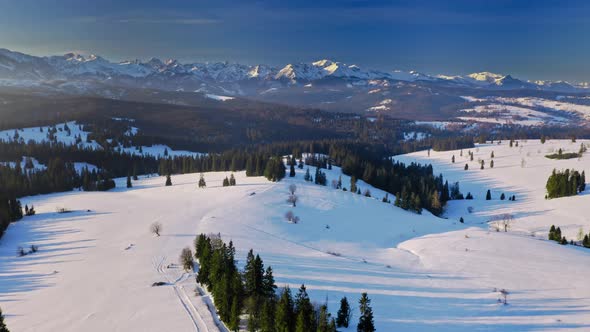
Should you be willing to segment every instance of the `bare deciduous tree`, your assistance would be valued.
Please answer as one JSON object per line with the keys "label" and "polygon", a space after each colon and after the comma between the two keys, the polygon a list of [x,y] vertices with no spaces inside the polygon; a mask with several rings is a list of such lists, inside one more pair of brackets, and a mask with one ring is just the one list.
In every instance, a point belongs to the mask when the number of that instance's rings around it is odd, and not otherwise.
{"label": "bare deciduous tree", "polygon": [[285,215],[286,220],[292,223],[297,224],[299,221],[299,217],[295,216],[295,215],[292,211],[288,211]]}
{"label": "bare deciduous tree", "polygon": [[290,195],[289,196],[287,200],[288,203],[292,204],[292,207],[296,207],[296,202],[297,204],[298,199],[297,195],[292,194]]}
{"label": "bare deciduous tree", "polygon": [[180,262],[184,269],[188,271],[192,270],[193,268],[193,257],[191,249],[189,247],[185,247],[181,252],[180,257]]}
{"label": "bare deciduous tree", "polygon": [[294,195],[296,191],[297,188],[295,184],[290,184],[288,190],[289,188],[289,193],[292,195]]}
{"label": "bare deciduous tree", "polygon": [[162,224],[159,222],[155,222],[151,224],[150,229],[151,233],[155,234],[156,236],[160,236],[160,235],[162,228]]}
{"label": "bare deciduous tree", "polygon": [[505,233],[506,232],[511,228],[511,225],[513,220],[513,216],[508,213],[507,213],[495,216],[490,220],[492,224],[492,228],[497,232],[500,232],[502,229]]}

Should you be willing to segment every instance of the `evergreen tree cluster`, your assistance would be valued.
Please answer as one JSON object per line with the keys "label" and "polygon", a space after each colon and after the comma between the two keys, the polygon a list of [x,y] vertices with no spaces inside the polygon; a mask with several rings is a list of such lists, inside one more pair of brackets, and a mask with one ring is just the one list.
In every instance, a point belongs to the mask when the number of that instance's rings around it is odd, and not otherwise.
{"label": "evergreen tree cluster", "polygon": [[[250,249],[243,272],[239,271],[236,264],[235,253],[236,249],[231,241],[227,244],[222,241],[219,235],[208,236],[201,233],[195,240],[195,257],[199,260],[200,267],[196,277],[198,282],[207,287],[212,295],[221,320],[233,331],[238,331],[240,326],[240,316],[245,313],[248,317],[247,331],[276,332],[306,332],[310,331],[325,332],[336,332],[337,327],[348,327],[352,316],[352,311],[346,297],[342,298],[336,319],[329,312],[326,304],[318,306],[311,302],[305,286],[301,285],[294,297],[288,285],[277,293],[277,287],[274,280],[273,271],[270,266],[265,269],[262,259]],[[374,331],[373,315],[369,300],[365,292],[360,299],[360,317],[357,331],[368,332]]]}
{"label": "evergreen tree cluster", "polygon": [[560,227],[555,228],[555,227],[556,226],[552,225],[549,232],[548,237],[549,240],[552,240],[564,245],[568,243],[564,235],[563,237],[562,235]]}
{"label": "evergreen tree cluster", "polygon": [[327,180],[326,175],[325,173],[321,171],[320,167],[316,167],[315,177],[314,179],[314,183],[317,184],[325,186],[327,185]]}
{"label": "evergreen tree cluster", "polygon": [[235,186],[236,184],[236,182],[234,174],[232,173],[228,179],[227,175],[224,179],[222,184],[224,187],[229,186]]}
{"label": "evergreen tree cluster", "polygon": [[546,184],[547,193],[546,198],[556,198],[560,197],[577,195],[580,192],[584,191],[586,186],[585,181],[585,173],[583,170],[580,174],[579,171],[567,169],[563,171],[558,171],[554,169]]}

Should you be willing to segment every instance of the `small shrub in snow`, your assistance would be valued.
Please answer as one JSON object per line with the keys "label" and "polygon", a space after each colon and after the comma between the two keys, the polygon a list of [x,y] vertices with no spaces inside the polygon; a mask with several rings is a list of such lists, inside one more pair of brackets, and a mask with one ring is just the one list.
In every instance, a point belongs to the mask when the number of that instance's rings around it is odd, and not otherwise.
{"label": "small shrub in snow", "polygon": [[62,213],[67,213],[71,212],[68,208],[62,207],[57,207],[56,210],[56,212],[61,214]]}
{"label": "small shrub in snow", "polygon": [[155,222],[150,225],[150,232],[154,234],[159,237],[162,229],[162,224],[158,222]]}

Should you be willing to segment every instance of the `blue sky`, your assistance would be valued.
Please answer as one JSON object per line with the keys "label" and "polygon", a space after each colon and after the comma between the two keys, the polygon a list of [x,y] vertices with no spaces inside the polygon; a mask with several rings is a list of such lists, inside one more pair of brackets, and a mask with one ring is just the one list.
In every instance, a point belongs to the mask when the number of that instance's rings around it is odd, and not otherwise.
{"label": "blue sky", "polygon": [[70,51],[99,54],[114,60],[151,57],[174,58],[184,61],[230,61],[250,64],[263,63],[274,65],[327,58],[375,69],[412,69],[428,73],[461,74],[484,70],[509,74],[528,79],[563,79],[575,81],[590,81],[590,1],[584,1],[430,0],[381,1],[355,0],[328,1],[324,0],[263,0],[259,1],[203,0],[134,1],[117,0],[0,0],[0,47],[41,55],[60,54]]}

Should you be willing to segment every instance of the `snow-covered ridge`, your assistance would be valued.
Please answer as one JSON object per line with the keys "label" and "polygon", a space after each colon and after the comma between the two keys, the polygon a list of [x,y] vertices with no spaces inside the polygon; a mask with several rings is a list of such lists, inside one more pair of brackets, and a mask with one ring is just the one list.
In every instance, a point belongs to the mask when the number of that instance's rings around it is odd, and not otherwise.
{"label": "snow-covered ridge", "polygon": [[336,78],[350,80],[387,80],[412,82],[419,81],[431,81],[437,83],[501,89],[537,89],[568,92],[588,88],[588,85],[576,85],[563,81],[537,81],[533,82],[516,79],[511,76],[487,72],[473,73],[465,76],[441,75],[429,75],[413,71],[403,71],[399,70],[383,71],[363,69],[356,65],[326,59],[305,63],[291,63],[279,68],[262,64],[252,65],[225,62],[199,63],[182,63],[174,59],[162,60],[155,58],[143,61],[137,59],[119,62],[112,62],[97,55],[86,56],[74,53],[57,56],[37,57],[0,48],[0,79],[26,79],[49,80],[57,79],[88,78],[100,80],[110,80],[114,78],[137,80],[136,84],[146,80],[154,79],[159,80],[190,79],[200,81],[211,81],[223,83],[251,80],[278,81],[285,81],[289,83],[301,83],[328,78]]}

